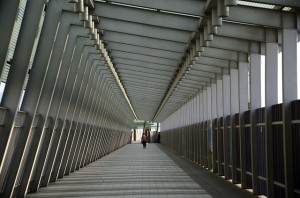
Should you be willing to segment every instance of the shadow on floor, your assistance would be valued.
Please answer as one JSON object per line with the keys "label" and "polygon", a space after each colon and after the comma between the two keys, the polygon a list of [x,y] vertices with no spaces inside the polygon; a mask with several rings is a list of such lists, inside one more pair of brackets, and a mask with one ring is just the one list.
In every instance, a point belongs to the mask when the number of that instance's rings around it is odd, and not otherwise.
{"label": "shadow on floor", "polygon": [[156,144],[168,157],[174,161],[178,167],[179,167],[197,183],[208,193],[215,198],[220,198],[218,197],[227,198],[250,198],[259,197],[253,195],[253,194],[234,185],[232,183],[221,178],[215,174],[205,169],[199,165],[177,154],[171,150],[159,144]]}

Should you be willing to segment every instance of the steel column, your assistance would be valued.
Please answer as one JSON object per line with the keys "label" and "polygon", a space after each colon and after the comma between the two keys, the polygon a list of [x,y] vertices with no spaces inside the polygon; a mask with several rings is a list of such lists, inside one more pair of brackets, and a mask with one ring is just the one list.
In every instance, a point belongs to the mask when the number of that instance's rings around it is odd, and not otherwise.
{"label": "steel column", "polygon": [[215,119],[218,119],[217,108],[218,108],[217,103],[217,81],[216,78],[212,84],[212,145],[213,143],[212,148],[212,169],[214,173],[217,173],[218,168],[217,165],[217,155],[218,151],[217,150],[218,147],[217,142],[217,131],[216,133],[217,124],[215,121]]}
{"label": "steel column", "polygon": [[[60,167],[59,176],[57,177],[62,178],[64,174],[68,175],[70,171],[70,167],[73,159],[73,154],[74,154],[78,139],[79,134],[79,130],[77,130],[78,125],[81,125],[78,123],[79,117],[81,113],[83,103],[86,96],[87,91],[89,88],[90,84],[89,84],[91,76],[95,71],[98,63],[97,61],[93,60],[94,61],[89,61],[89,62],[86,68],[87,69],[85,74],[84,74],[82,82],[78,96],[76,101],[76,105],[75,110],[72,116],[72,121],[69,134],[71,135],[71,139],[69,136],[68,140],[68,144],[71,146],[67,146],[65,152],[62,164],[62,167]],[[75,98],[75,93],[74,96]]]}
{"label": "steel column", "polygon": [[86,130],[88,126],[88,124],[87,122],[89,114],[91,110],[91,102],[92,93],[94,92],[95,88],[95,83],[96,83],[98,78],[97,78],[100,73],[101,69],[98,67],[97,66],[96,71],[93,75],[89,90],[87,97],[83,102],[82,114],[79,115],[79,122],[81,122],[81,128],[76,130],[79,130],[80,137],[78,140],[77,146],[72,164],[72,168],[71,171],[74,171],[79,169],[80,167],[80,159],[86,138]]}
{"label": "steel column", "polygon": [[240,156],[241,176],[241,185],[242,189],[247,187],[246,180],[246,152],[245,125],[245,114],[244,114],[248,109],[248,63],[246,62],[240,62],[239,65],[239,74],[238,72],[239,78],[239,88],[238,86],[239,92],[239,119],[240,147]]}
{"label": "steel column", "polygon": [[265,86],[265,112],[266,132],[265,130],[266,136],[265,142],[266,150],[266,162],[267,192],[267,197],[274,197],[274,176],[273,153],[273,144],[272,121],[272,105],[277,104],[278,102],[278,80],[277,76],[278,72],[278,43],[266,43],[265,72],[266,77],[265,78],[266,83]]}
{"label": "steel column", "polygon": [[258,157],[258,139],[257,137],[259,132],[258,130],[257,123],[256,110],[261,107],[261,88],[262,84],[261,79],[261,55],[259,54],[251,54],[250,57],[250,105],[251,115],[250,119],[251,127],[251,151],[252,173],[252,184],[253,194],[258,194],[258,162],[259,164]]}
{"label": "steel column", "polygon": [[238,183],[237,176],[237,153],[236,146],[237,142],[236,133],[237,124],[235,120],[235,114],[239,112],[239,76],[238,74],[239,70],[232,68],[230,70],[230,114],[231,136],[230,141],[231,141],[230,145],[231,149],[231,159],[230,163],[232,167],[231,168],[231,173],[232,183]]}
{"label": "steel column", "polygon": [[230,149],[230,145],[228,144],[229,136],[228,129],[227,116],[230,115],[230,76],[225,74],[223,76],[223,146],[224,164],[224,173],[225,179],[229,179],[230,178],[229,171]]}
{"label": "steel column", "polygon": [[224,170],[222,167],[222,161],[224,154],[224,149],[222,145],[223,145],[223,137],[221,134],[221,133],[223,130],[222,125],[224,128],[223,123],[222,121],[221,123],[221,118],[222,116],[224,120],[223,105],[223,80],[218,78],[217,79],[217,114],[218,118],[217,123],[217,144],[218,154],[217,158],[218,162],[218,174],[220,175],[224,175]]}
{"label": "steel column", "polygon": [[[40,17],[36,17],[36,15],[40,16],[44,6],[44,1],[39,1],[34,3],[30,0],[27,4],[20,32],[23,33],[19,35],[14,55],[11,68],[10,69],[6,83],[6,87],[4,91],[3,97],[1,102],[1,106],[8,108],[5,118],[5,122],[2,130],[1,131],[1,140],[4,141],[9,134],[15,137],[10,140],[11,142],[6,149],[12,154],[13,158],[4,158],[4,163],[7,164],[8,170],[2,172],[7,175],[7,181],[4,188],[4,192],[3,196],[9,196],[12,192],[14,183],[20,163],[23,152],[15,152],[15,145],[18,145],[18,149],[22,151],[24,149],[28,133],[22,133],[14,134],[17,132],[15,131],[10,132],[14,122],[14,119],[17,113],[17,109],[23,88],[25,79],[27,72],[32,51],[33,46],[35,41],[36,35],[40,20]],[[2,157],[2,148],[0,148],[0,162]],[[1,147],[6,146],[6,143],[0,143]],[[2,175],[4,179],[6,176]]]}
{"label": "steel column", "polygon": [[97,58],[96,54],[92,55],[89,52],[88,56],[88,60],[83,60],[79,67],[80,68],[71,67],[71,70],[67,71],[69,72],[68,76],[65,87],[64,96],[62,97],[68,97],[61,106],[60,111],[60,117],[64,119],[64,121],[68,124],[63,127],[61,136],[58,145],[59,145],[57,150],[55,162],[53,165],[53,168],[51,176],[51,181],[55,181],[58,176],[59,170],[61,166],[65,167],[67,162],[66,160],[62,160],[65,150],[69,151],[71,145],[69,139],[69,135],[71,140],[74,136],[74,130],[73,132],[74,121],[73,117],[77,106],[77,102],[79,99],[80,94],[79,93],[81,89],[83,82],[83,78],[85,77],[87,69],[89,71],[94,61],[94,59],[91,60],[92,57]]}
{"label": "steel column", "polygon": [[294,176],[293,151],[293,139],[292,122],[291,124],[292,116],[292,107],[291,102],[297,99],[297,43],[298,35],[297,30],[283,29],[282,40],[282,61],[282,77],[283,85],[282,83],[283,93],[283,106],[282,110],[283,116],[283,152],[284,160],[285,194],[286,197],[294,197]]}
{"label": "steel column", "polygon": [[[59,141],[62,135],[63,129],[68,127],[70,124],[68,120],[65,120],[65,116],[68,110],[69,105],[66,105],[69,103],[71,96],[70,96],[76,82],[79,78],[77,74],[79,69],[86,67],[87,59],[90,52],[86,50],[91,46],[84,46],[84,49],[80,58],[79,62],[72,62],[71,68],[64,67],[60,69],[60,73],[58,75],[58,79],[56,84],[61,83],[59,84],[64,84],[63,89],[58,88],[60,87],[55,87],[54,94],[54,98],[52,102],[51,100],[51,107],[48,112],[48,116],[53,118],[55,124],[59,120],[61,121],[61,125],[56,125],[60,127],[53,130],[50,142],[51,147],[48,148],[46,161],[45,161],[43,170],[44,176],[41,182],[41,186],[46,185],[50,182],[50,176],[53,170],[53,165],[55,162],[55,158],[57,151],[60,147]],[[83,41],[85,40],[83,37]],[[82,75],[82,73],[79,74]]]}

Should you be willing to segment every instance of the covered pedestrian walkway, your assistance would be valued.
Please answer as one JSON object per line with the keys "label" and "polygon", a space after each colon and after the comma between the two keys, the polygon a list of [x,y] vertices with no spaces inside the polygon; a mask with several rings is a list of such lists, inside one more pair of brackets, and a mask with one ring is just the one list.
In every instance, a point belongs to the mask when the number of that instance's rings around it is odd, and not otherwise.
{"label": "covered pedestrian walkway", "polygon": [[37,193],[28,194],[26,198],[75,197],[91,197],[124,198],[210,198],[214,197],[231,198],[250,198],[255,197],[251,193],[232,185],[228,182],[203,168],[165,148],[158,144],[148,144],[147,149],[143,149],[141,143],[133,143],[125,146],[115,151],[67,177],[54,183],[50,183],[47,188],[40,188]]}
{"label": "covered pedestrian walkway", "polygon": [[[135,196],[135,188],[141,189],[144,179],[149,182],[147,193],[152,194],[210,196],[222,197],[238,184],[245,192],[250,189],[255,196],[261,195],[271,198],[300,198],[300,0],[0,0],[0,197],[8,198],[44,195],[53,193],[67,195],[75,186],[84,191],[72,190],[83,197],[87,193],[104,193],[106,185],[116,196],[132,188]],[[134,149],[140,145],[128,145],[138,130],[145,132],[149,140],[162,142],[160,147],[150,144],[147,150]],[[138,121],[145,123],[158,123],[154,131],[145,124],[139,128],[134,123]],[[128,171],[121,177],[113,175],[102,175],[108,173],[114,174],[124,170],[120,166],[123,162]],[[153,184],[151,176],[159,173],[161,179]],[[189,160],[182,161],[167,149]],[[78,178],[83,184],[69,185],[71,181],[76,183]],[[196,169],[186,170],[187,163]],[[102,176],[110,179],[96,180]],[[86,175],[91,178],[79,179]],[[149,137],[156,133],[156,138]]]}

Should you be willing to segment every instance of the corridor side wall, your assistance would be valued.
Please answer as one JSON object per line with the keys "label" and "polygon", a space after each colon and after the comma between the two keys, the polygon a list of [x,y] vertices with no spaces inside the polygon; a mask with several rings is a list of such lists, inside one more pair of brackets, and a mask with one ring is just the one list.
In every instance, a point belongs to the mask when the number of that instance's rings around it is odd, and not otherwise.
{"label": "corridor side wall", "polygon": [[[0,45],[1,56],[0,63],[4,68],[0,86],[4,86],[4,92],[1,100],[0,119],[0,197],[24,197],[27,192],[35,192],[41,187],[45,187],[49,184],[87,165],[130,142],[134,116],[110,68],[106,50],[100,42],[98,33],[85,24],[80,18],[80,10],[74,11],[74,4],[67,1],[55,0],[48,1],[24,0],[1,1],[1,8],[8,7],[8,12],[2,9],[0,13],[1,17],[0,26],[7,27],[5,36],[0,36],[5,42],[14,41],[7,45]],[[89,25],[96,23],[91,20]]]}

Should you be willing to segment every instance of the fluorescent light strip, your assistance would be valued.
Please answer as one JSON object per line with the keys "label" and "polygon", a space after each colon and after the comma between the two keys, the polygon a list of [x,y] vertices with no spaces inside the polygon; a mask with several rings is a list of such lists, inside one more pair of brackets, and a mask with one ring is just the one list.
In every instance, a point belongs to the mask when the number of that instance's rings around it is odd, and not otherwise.
{"label": "fluorescent light strip", "polygon": [[246,1],[242,1],[238,0],[238,5],[242,5],[246,6],[255,7],[269,9],[274,9],[275,7],[275,5],[268,4],[258,3]]}
{"label": "fluorescent light strip", "polygon": [[281,10],[286,11],[291,11],[293,9],[290,7],[285,7]]}

